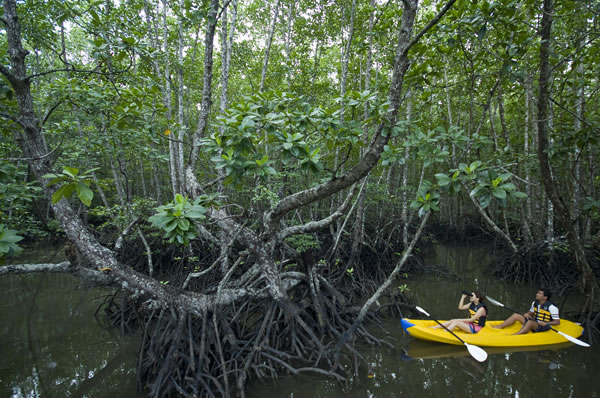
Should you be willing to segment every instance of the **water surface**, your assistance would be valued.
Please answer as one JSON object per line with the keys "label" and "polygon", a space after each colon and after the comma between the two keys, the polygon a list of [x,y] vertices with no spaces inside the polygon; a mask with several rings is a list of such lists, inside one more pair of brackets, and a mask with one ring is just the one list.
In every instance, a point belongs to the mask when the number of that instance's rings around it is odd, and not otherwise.
{"label": "water surface", "polygon": [[[94,315],[100,301],[114,290],[82,286],[76,277],[60,274],[34,274],[0,276],[0,397],[133,397],[138,395],[135,390],[136,355],[139,343],[135,335],[123,340],[116,331],[107,331],[98,323]],[[315,375],[282,376],[278,382],[262,383],[254,380],[248,385],[247,394],[249,398],[275,397],[280,398],[438,397],[450,395],[465,397],[477,396],[496,397],[573,397],[600,398],[600,350],[597,345],[585,348],[569,344],[533,351],[515,352],[490,350],[488,360],[482,364],[472,359],[465,348],[418,341],[403,332],[397,319],[386,320],[394,347],[364,347],[362,351],[375,371],[371,378],[365,373],[354,380],[349,391],[330,379]],[[537,289],[533,286],[508,286],[488,274],[485,266],[494,256],[493,246],[464,247],[439,245],[425,262],[425,266],[442,265],[457,275],[454,279],[427,274],[400,281],[407,284],[418,304],[437,318],[464,317],[457,307],[461,290],[480,290],[511,307],[526,310]],[[576,298],[554,297],[563,314],[578,306]],[[507,310],[489,305],[490,319],[501,319],[511,314]],[[27,262],[46,262],[54,252],[45,251],[46,260],[35,261],[40,255],[29,251]],[[60,261],[60,256],[54,256],[53,262]]]}
{"label": "water surface", "polygon": [[0,397],[135,397],[135,376],[136,356],[138,345],[136,336],[122,339],[117,332],[104,330],[94,316],[98,306],[105,296],[113,293],[114,289],[104,289],[82,286],[77,278],[67,274],[39,274],[25,275],[5,275],[0,278]]}

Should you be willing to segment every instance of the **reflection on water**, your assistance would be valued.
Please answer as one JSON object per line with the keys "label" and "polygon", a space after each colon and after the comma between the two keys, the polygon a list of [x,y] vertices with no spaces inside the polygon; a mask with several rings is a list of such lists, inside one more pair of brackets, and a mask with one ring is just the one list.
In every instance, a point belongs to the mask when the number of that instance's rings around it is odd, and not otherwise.
{"label": "reflection on water", "polygon": [[79,280],[70,275],[58,274],[33,274],[29,275],[8,275],[0,278],[0,314],[2,321],[0,325],[0,397],[108,397],[135,396],[135,372],[137,343],[135,338],[122,339],[102,329],[95,320],[94,314],[99,303],[98,298],[112,292],[107,290],[80,286]]}
{"label": "reflection on water", "polygon": [[[376,373],[373,378],[368,378],[366,372],[360,375],[348,391],[333,381],[315,376],[296,376],[284,377],[277,383],[266,383],[254,382],[248,389],[248,398],[261,398],[265,396],[299,398],[419,397],[472,396],[503,397],[600,397],[600,349],[598,344],[586,349],[569,343],[547,347],[533,351],[490,350],[488,359],[481,364],[470,356],[464,346],[454,346],[417,341],[403,332],[399,320],[388,320],[387,326],[395,340],[395,348],[366,347],[362,351]],[[489,275],[485,267],[494,254],[492,247],[461,247],[439,246],[424,264],[429,266],[442,265],[461,277],[456,279],[439,278],[434,275],[425,275],[413,278],[407,282],[418,305],[426,309],[432,316],[446,319],[465,316],[457,308],[461,290],[479,290],[514,308],[528,308],[537,288],[532,286],[506,286],[500,281]],[[489,306],[490,319],[502,319],[511,314],[502,308]],[[555,302],[562,305],[563,298],[556,297]],[[419,358],[410,358],[410,353]],[[425,348],[420,343],[429,344]]]}

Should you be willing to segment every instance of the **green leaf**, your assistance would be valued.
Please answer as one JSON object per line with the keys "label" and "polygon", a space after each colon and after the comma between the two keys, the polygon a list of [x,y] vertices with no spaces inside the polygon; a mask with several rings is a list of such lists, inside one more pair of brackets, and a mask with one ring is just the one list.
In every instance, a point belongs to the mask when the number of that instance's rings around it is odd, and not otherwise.
{"label": "green leaf", "polygon": [[65,189],[65,184],[58,189],[58,190],[53,193],[52,198],[52,204],[55,204],[59,202],[63,197]]}
{"label": "green leaf", "polygon": [[82,203],[89,207],[93,198],[93,192],[86,184],[82,182],[78,182],[77,184],[77,188],[78,196]]}
{"label": "green leaf", "polygon": [[24,239],[22,236],[17,235],[17,231],[8,229],[0,233],[0,240],[3,242],[12,243],[16,243]]}
{"label": "green leaf", "polygon": [[170,232],[174,230],[178,227],[178,219],[176,218],[172,218],[167,224],[164,228],[164,229],[166,232]]}
{"label": "green leaf", "polygon": [[190,223],[187,219],[183,218],[178,220],[178,228],[183,231],[188,231],[190,227]]}
{"label": "green leaf", "polygon": [[79,171],[79,169],[71,167],[67,167],[67,166],[63,168],[63,173],[73,178],[78,175]]}
{"label": "green leaf", "polygon": [[435,174],[435,176],[437,180],[439,186],[445,186],[451,183],[452,181],[452,179],[448,176],[447,175],[442,173],[437,173],[439,174]]}
{"label": "green leaf", "polygon": [[262,159],[258,160],[255,160],[258,166],[263,166],[268,160],[269,159],[267,155],[264,155]]}
{"label": "green leaf", "polygon": [[493,188],[492,191],[493,196],[499,199],[505,199],[506,197],[506,192],[504,189],[498,188]]}
{"label": "green leaf", "polygon": [[520,199],[526,198],[527,196],[527,194],[523,192],[518,191],[516,192],[512,192],[511,195],[513,197]]}

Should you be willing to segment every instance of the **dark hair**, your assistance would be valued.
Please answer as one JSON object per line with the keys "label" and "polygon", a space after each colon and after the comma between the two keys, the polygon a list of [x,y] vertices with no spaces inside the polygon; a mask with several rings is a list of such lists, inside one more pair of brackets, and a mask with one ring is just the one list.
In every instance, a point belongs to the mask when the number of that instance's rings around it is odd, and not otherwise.
{"label": "dark hair", "polygon": [[551,299],[552,293],[549,289],[545,288],[539,288],[538,291],[542,291],[549,301],[550,297]]}
{"label": "dark hair", "polygon": [[486,296],[479,291],[473,291],[474,295],[478,298],[480,303],[483,303]]}

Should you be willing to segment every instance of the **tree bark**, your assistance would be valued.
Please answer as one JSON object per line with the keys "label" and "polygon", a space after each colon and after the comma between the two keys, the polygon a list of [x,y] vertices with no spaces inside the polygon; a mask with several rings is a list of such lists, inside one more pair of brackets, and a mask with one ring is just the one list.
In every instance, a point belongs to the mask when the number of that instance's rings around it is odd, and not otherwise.
{"label": "tree bark", "polygon": [[260,93],[264,91],[270,53],[272,43],[276,24],[278,17],[281,0],[277,0],[275,7],[273,18],[271,22],[266,44],[264,61],[263,62],[263,66],[261,76],[261,80],[259,89]]}
{"label": "tree bark", "polygon": [[177,142],[175,142],[177,166],[177,182],[178,192],[183,192],[185,181],[183,177],[184,173],[184,145],[187,128],[184,118],[184,76],[183,65],[184,61],[183,56],[184,39],[183,28],[183,20],[184,0],[180,0],[180,14],[178,18],[178,31],[177,66],[178,88],[177,94],[178,104],[178,111],[177,116],[179,128],[178,129]]}
{"label": "tree bark", "polygon": [[[351,250],[351,258],[353,259],[357,257],[359,253],[361,244],[364,238],[365,210],[365,205],[366,191],[361,187],[357,201],[358,201],[357,214],[355,222]],[[371,10],[369,18],[369,25],[366,63],[365,68],[365,74],[364,78],[365,82],[365,91],[370,91],[371,87],[371,73],[372,65],[373,43],[373,35],[374,21],[376,5],[375,0],[371,0],[370,4]],[[367,148],[369,140],[369,130],[366,126],[363,131],[363,147],[361,150],[361,156],[364,152],[364,148]],[[366,120],[369,116],[369,104],[367,101],[364,106],[363,119]]]}
{"label": "tree bark", "polygon": [[538,156],[542,181],[549,198],[553,205],[562,227],[565,231],[571,252],[575,260],[579,273],[582,290],[590,294],[591,299],[597,289],[597,281],[588,261],[582,244],[574,224],[569,207],[564,201],[558,191],[557,185],[552,172],[548,152],[548,110],[550,99],[550,64],[549,60],[554,8],[553,0],[544,0],[543,7],[543,15],[541,23],[541,34],[539,78],[538,113]]}
{"label": "tree bark", "polygon": [[205,133],[208,123],[208,118],[212,102],[211,98],[212,90],[212,79],[214,38],[217,21],[217,14],[219,6],[219,0],[211,0],[205,35],[205,45],[204,64],[203,81],[202,100],[200,108],[198,124],[193,137],[192,149],[187,167],[185,173],[186,183],[190,182],[189,177],[193,175],[195,180],[194,170],[199,156],[201,145],[201,140]]}

